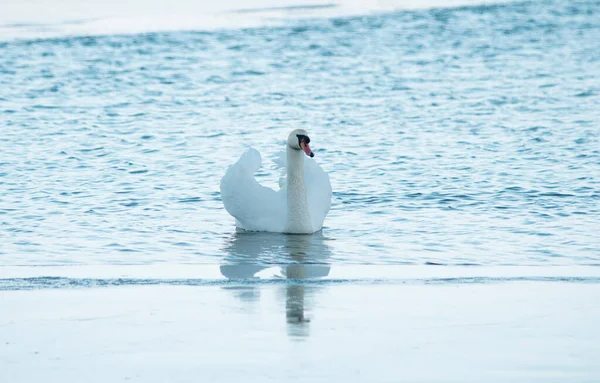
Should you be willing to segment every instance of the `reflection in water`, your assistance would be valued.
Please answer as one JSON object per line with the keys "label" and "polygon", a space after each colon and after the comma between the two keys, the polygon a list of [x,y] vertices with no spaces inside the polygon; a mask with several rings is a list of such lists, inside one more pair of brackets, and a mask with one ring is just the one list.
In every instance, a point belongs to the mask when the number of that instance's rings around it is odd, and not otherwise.
{"label": "reflection in water", "polygon": [[[285,304],[289,335],[298,336],[308,336],[308,324],[310,320],[305,317],[305,296],[314,294],[315,286],[306,286],[299,281],[295,284],[292,280],[312,279],[326,277],[330,270],[330,265],[325,263],[331,253],[325,238],[321,232],[310,235],[289,235],[274,233],[259,233],[238,231],[229,239],[225,249],[227,256],[224,263],[220,268],[222,274],[229,279],[247,279],[260,278],[263,273],[269,276],[280,276],[291,280],[285,287]],[[255,292],[252,296],[259,298],[259,293]]]}

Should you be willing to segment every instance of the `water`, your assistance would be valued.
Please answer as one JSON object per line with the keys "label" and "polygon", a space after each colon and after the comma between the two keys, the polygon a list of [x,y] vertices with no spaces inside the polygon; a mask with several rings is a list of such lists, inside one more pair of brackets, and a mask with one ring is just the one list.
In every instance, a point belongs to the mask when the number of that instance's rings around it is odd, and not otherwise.
{"label": "water", "polygon": [[[425,10],[400,11],[352,17],[293,19],[279,26],[197,32],[191,31],[13,40],[0,43],[0,265],[105,265],[173,263],[228,264],[250,263],[283,264],[292,262],[345,264],[544,265],[600,265],[600,196],[600,1],[552,0]],[[273,188],[278,180],[271,161],[283,148],[288,132],[298,127],[309,131],[317,162],[330,174],[335,195],[323,232],[293,245],[285,235],[236,233],[233,219],[223,209],[219,194],[219,182],[227,166],[236,161],[247,146],[256,147],[263,154],[263,170],[256,178]]]}

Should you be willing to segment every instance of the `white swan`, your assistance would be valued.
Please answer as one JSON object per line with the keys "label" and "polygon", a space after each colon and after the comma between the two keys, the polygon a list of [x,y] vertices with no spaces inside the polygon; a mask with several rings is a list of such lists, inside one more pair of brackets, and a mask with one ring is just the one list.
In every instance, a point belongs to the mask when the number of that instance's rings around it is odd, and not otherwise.
{"label": "white swan", "polygon": [[291,132],[287,141],[285,164],[281,159],[278,165],[286,167],[287,179],[282,175],[279,182],[280,190],[275,191],[258,183],[253,174],[260,168],[261,156],[255,149],[249,148],[234,165],[230,166],[223,177],[220,184],[221,197],[225,208],[236,220],[236,225],[240,228],[251,231],[262,231],[301,234],[308,234],[321,230],[325,218],[330,208],[332,191],[329,177],[314,160],[305,157],[303,152],[311,158],[315,156],[309,146],[310,140],[306,131],[299,129]]}

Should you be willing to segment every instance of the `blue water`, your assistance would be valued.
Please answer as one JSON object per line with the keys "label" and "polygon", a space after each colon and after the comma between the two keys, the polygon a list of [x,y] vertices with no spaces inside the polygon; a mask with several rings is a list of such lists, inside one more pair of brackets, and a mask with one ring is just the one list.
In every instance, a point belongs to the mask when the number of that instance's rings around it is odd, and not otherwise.
{"label": "blue water", "polygon": [[283,235],[235,233],[234,221],[223,209],[219,194],[219,179],[249,145],[263,154],[263,171],[256,176],[266,185],[275,186],[278,175],[271,160],[283,149],[288,132],[298,127],[309,131],[317,162],[330,174],[335,197],[323,231],[303,245],[302,262],[473,265],[600,265],[600,1],[541,0],[498,5],[397,12],[349,18],[290,20],[286,26],[206,32],[175,32],[95,37],[91,36],[0,42],[0,265],[126,264],[251,262],[284,263],[296,261]]}

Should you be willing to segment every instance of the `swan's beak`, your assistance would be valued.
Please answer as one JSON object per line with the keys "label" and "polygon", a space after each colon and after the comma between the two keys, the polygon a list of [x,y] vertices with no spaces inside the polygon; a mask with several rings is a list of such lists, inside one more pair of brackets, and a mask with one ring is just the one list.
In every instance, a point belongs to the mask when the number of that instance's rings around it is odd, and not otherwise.
{"label": "swan's beak", "polygon": [[306,155],[312,158],[313,156],[314,158],[314,154],[310,148],[309,145],[303,142],[302,141],[301,146]]}

